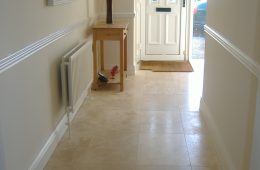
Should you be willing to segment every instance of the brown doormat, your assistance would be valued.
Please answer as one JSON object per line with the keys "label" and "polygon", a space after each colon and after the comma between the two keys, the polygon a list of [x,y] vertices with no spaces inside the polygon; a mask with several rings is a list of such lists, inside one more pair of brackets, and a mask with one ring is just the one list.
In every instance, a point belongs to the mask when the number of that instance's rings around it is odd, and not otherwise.
{"label": "brown doormat", "polygon": [[155,72],[193,72],[193,69],[189,61],[141,61],[140,65],[140,69],[143,70],[151,70]]}

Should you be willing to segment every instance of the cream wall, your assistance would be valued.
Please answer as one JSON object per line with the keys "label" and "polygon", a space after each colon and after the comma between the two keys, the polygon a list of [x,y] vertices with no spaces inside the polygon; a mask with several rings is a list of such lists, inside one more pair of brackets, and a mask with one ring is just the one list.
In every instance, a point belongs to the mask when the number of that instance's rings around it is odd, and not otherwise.
{"label": "cream wall", "polygon": [[[112,4],[113,12],[118,13],[122,13],[133,12],[134,10],[134,0],[112,0]],[[101,13],[105,13],[106,11],[106,0],[98,0],[99,12]]]}
{"label": "cream wall", "polygon": [[256,21],[257,24],[256,29],[255,44],[255,52],[256,56],[259,56],[255,58],[259,65],[260,63],[260,56],[259,58],[260,50],[260,30],[259,32],[260,28],[260,24],[259,20],[260,16],[260,1],[258,1],[258,6],[257,4],[258,8],[256,9],[258,9]]}
{"label": "cream wall", "polygon": [[[212,119],[217,132],[213,132],[219,135],[218,136],[224,147],[224,149],[227,153],[230,160],[234,165],[236,170],[241,170],[248,169],[249,157],[251,149],[253,120],[255,112],[255,106],[257,78],[240,63],[228,52],[214,40],[208,37],[206,43],[207,41],[205,64],[203,99],[210,111],[210,115]],[[221,156],[222,152],[219,157],[225,158]]]}
{"label": "cream wall", "polygon": [[46,0],[40,1],[27,0],[20,2],[15,1],[17,0],[1,0],[0,11],[1,28],[0,32],[1,40],[0,53],[1,59],[9,54],[14,52],[42,38],[47,35],[56,31],[64,27],[82,20],[86,18],[87,13],[86,8],[86,0],[74,0],[74,2],[67,5],[65,5],[50,7],[46,6]]}
{"label": "cream wall", "polygon": [[[258,92],[257,107],[255,119],[254,135],[254,139],[252,151],[251,169],[252,170],[256,170],[260,169],[260,163],[259,159],[260,155],[260,80],[258,83]],[[255,38],[256,46],[255,50],[257,54],[260,54],[260,32],[258,31],[257,31],[257,35]],[[258,15],[257,26],[257,30],[259,30],[260,30],[260,24],[259,20],[260,16],[260,2],[258,2]],[[258,63],[260,63],[260,57],[257,58]]]}
{"label": "cream wall", "polygon": [[0,170],[27,170],[31,165],[64,115],[64,106],[61,99],[61,92],[60,73],[59,68],[61,56],[65,54],[81,40],[85,38],[90,30],[88,26],[94,21],[97,15],[95,10],[88,10],[89,5],[96,7],[94,0],[89,1],[83,0],[76,0],[71,3],[64,5],[51,7],[47,7],[44,1],[27,0],[23,1],[7,0],[2,0],[0,7],[1,26],[0,33],[0,60],[17,51],[63,28],[68,27],[77,23],[84,22],[69,34],[63,37],[30,56],[25,60],[22,61],[0,74],[0,165]]}
{"label": "cream wall", "polygon": [[208,14],[208,18],[207,23],[216,30],[229,40],[240,49],[250,56],[255,59],[257,58],[254,49],[255,45],[254,42],[257,30],[256,24],[259,23],[257,19],[257,8],[259,2],[256,0],[246,0],[248,1],[240,0],[228,0],[230,1],[222,0],[212,0],[207,3],[209,3]]}
{"label": "cream wall", "polygon": [[[226,169],[231,170],[242,170],[249,169],[252,141],[254,121],[256,106],[256,100],[258,77],[239,61],[229,52],[217,41],[212,37],[208,35],[206,38],[205,65],[204,78],[204,87],[202,101],[207,108],[203,105],[201,109],[206,119],[217,144],[216,144],[220,157],[223,161]],[[232,0],[228,1],[222,0],[210,0],[208,6],[207,25],[221,35],[234,46],[250,57],[254,63],[259,63],[260,52],[254,47],[259,47],[259,39],[255,38],[260,35],[257,31],[257,25],[259,28],[259,7],[257,7],[258,0],[242,1],[244,0]],[[242,55],[242,57],[247,58],[247,56]]]}
{"label": "cream wall", "polygon": [[259,159],[260,155],[260,83],[258,83],[258,92],[257,107],[255,119],[254,135],[254,139],[252,151],[252,157],[250,170],[256,170],[260,169],[260,163]]}

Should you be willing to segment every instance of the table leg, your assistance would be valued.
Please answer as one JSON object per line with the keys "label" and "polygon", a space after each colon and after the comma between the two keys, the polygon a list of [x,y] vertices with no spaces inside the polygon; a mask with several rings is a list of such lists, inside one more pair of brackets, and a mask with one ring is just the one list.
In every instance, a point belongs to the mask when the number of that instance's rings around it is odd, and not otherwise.
{"label": "table leg", "polygon": [[123,91],[124,89],[124,41],[123,36],[120,41],[120,91]]}
{"label": "table leg", "polygon": [[92,87],[95,91],[97,88],[97,79],[98,81],[97,72],[97,59],[96,46],[96,42],[97,41],[93,40],[93,44],[92,49],[93,47],[92,51],[93,49],[93,82]]}
{"label": "table leg", "polygon": [[124,40],[124,70],[127,71],[127,34]]}
{"label": "table leg", "polygon": [[104,71],[104,41],[102,40],[100,40],[100,58],[101,66],[101,70]]}

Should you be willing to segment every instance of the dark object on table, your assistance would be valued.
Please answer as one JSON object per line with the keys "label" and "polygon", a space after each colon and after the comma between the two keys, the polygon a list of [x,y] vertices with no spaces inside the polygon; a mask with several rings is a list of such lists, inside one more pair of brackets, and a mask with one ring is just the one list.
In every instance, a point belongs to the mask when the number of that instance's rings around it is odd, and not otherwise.
{"label": "dark object on table", "polygon": [[107,10],[106,23],[108,24],[112,24],[113,23],[112,18],[112,0],[108,0],[106,1],[107,3]]}

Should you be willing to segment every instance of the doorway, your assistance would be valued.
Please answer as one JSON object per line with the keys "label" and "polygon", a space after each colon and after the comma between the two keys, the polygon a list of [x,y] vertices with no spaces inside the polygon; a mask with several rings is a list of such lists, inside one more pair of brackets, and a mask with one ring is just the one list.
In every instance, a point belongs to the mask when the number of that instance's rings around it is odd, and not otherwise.
{"label": "doorway", "polygon": [[[144,0],[135,0],[136,4],[136,17],[137,15],[136,24],[136,47],[135,45],[136,53],[136,62],[139,62],[141,60],[166,61],[177,60],[187,61],[193,59],[204,59],[205,43],[204,26],[206,22],[207,4],[207,0]],[[164,12],[160,11],[156,12],[156,8],[166,8],[161,10],[167,10],[167,5],[168,3],[172,12],[174,8],[171,8],[172,4],[171,3],[175,4],[175,8],[179,3],[180,13],[180,28],[179,35],[177,35],[179,42],[180,47],[175,54],[166,54],[162,52],[160,54],[154,46],[160,46],[160,42],[164,41],[168,38],[161,38],[167,33],[167,26],[165,22],[167,15],[175,15],[170,12]],[[166,31],[159,31],[164,33],[158,34],[153,34],[153,31],[158,33],[158,30],[162,30],[163,27]],[[150,32],[147,28],[150,23]],[[151,49],[147,50],[147,43],[150,48]],[[160,19],[162,24],[156,24],[157,22],[160,23]],[[151,54],[154,50],[156,54]],[[164,46],[168,46],[165,42]],[[145,9],[148,5],[148,10]],[[150,22],[147,18],[149,19],[150,16]],[[151,19],[154,17],[156,19]],[[153,11],[153,13],[149,12]],[[162,26],[164,22],[164,26]]]}
{"label": "doorway", "polygon": [[186,0],[144,0],[142,5],[144,9],[141,14],[142,18],[142,25],[141,32],[142,38],[141,60],[154,60],[158,61],[179,60],[187,60],[187,35],[188,31],[187,26],[187,7]]}
{"label": "doorway", "polygon": [[192,59],[204,59],[205,49],[205,39],[204,26],[206,23],[207,5],[207,0],[194,0],[193,15],[193,28],[192,47]]}

